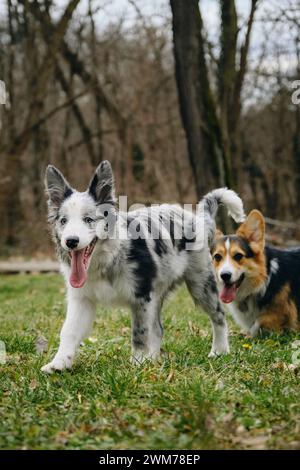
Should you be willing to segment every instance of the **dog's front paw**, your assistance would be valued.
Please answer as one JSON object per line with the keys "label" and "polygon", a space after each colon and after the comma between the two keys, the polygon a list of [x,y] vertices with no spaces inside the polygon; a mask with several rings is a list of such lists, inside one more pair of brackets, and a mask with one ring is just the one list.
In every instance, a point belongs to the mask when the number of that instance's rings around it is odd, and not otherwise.
{"label": "dog's front paw", "polygon": [[142,364],[147,361],[155,361],[159,359],[160,357],[160,351],[156,351],[150,352],[147,353],[138,351],[134,351],[132,354],[131,359],[131,363],[136,366],[138,366]]}
{"label": "dog's front paw", "polygon": [[66,356],[62,357],[55,357],[52,361],[41,368],[41,371],[48,374],[51,374],[56,371],[62,371],[66,369],[71,369],[73,362],[73,358],[70,356]]}
{"label": "dog's front paw", "polygon": [[256,337],[261,333],[261,329],[260,324],[258,320],[256,320],[251,327],[248,334],[248,337],[252,339]]}
{"label": "dog's front paw", "polygon": [[225,345],[221,347],[212,347],[212,348],[208,356],[210,358],[214,358],[219,356],[222,355],[230,353],[230,349],[228,345]]}

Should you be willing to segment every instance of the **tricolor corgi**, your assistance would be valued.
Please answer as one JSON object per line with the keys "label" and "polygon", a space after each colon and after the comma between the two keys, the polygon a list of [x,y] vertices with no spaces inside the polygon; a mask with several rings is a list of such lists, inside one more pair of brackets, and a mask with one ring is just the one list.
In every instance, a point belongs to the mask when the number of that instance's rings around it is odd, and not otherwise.
{"label": "tricolor corgi", "polygon": [[220,291],[220,298],[223,303],[227,304],[230,312],[237,323],[249,334],[254,337],[262,330],[273,330],[279,332],[290,329],[295,330],[299,329],[300,323],[300,248],[286,249],[280,249],[265,245],[265,223],[263,215],[257,210],[253,210],[240,226],[234,235],[225,235],[217,230],[211,251]]}

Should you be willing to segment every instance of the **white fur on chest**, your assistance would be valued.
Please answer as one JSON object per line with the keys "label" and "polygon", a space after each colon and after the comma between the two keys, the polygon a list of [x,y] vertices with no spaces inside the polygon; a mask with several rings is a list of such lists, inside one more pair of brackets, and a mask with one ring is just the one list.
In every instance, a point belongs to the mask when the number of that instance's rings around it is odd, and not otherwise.
{"label": "white fur on chest", "polygon": [[232,316],[235,321],[241,328],[247,332],[250,332],[251,328],[255,322],[259,314],[257,306],[254,299],[251,298],[244,302],[248,302],[244,306],[243,310],[240,310],[237,303],[233,302],[227,305],[229,312]]}
{"label": "white fur on chest", "polygon": [[126,282],[119,281],[114,283],[114,286],[109,282],[105,280],[98,280],[96,281],[88,281],[85,287],[85,292],[88,297],[98,303],[105,305],[121,305],[127,306],[129,303],[130,294],[129,296],[129,288],[128,283],[126,286]]}

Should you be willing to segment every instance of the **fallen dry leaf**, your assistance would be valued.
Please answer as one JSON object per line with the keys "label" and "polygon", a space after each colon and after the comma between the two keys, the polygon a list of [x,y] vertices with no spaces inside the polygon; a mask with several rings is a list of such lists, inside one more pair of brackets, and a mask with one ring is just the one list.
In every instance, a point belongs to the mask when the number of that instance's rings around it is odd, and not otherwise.
{"label": "fallen dry leaf", "polygon": [[206,331],[202,329],[197,325],[193,324],[193,322],[189,320],[188,323],[188,327],[191,334],[202,337],[206,337],[208,335],[207,331]]}
{"label": "fallen dry leaf", "polygon": [[273,364],[272,364],[271,368],[273,369],[277,369],[284,370],[286,368],[286,364],[282,361],[279,361],[277,362]]}
{"label": "fallen dry leaf", "polygon": [[224,423],[227,423],[233,420],[233,413],[231,412],[226,413],[222,418],[222,422]]}
{"label": "fallen dry leaf", "polygon": [[215,388],[216,390],[220,390],[224,389],[225,385],[223,381],[222,380],[218,380],[218,382],[216,384]]}
{"label": "fallen dry leaf", "polygon": [[121,327],[121,332],[122,336],[127,336],[129,334],[130,330],[130,328],[128,327],[123,327],[122,329]]}
{"label": "fallen dry leaf", "polygon": [[37,381],[34,379],[32,379],[29,385],[29,389],[32,390],[36,389],[38,384],[37,385]]}
{"label": "fallen dry leaf", "polygon": [[188,321],[188,326],[191,333],[195,332],[194,331],[194,329],[193,324],[191,320]]}
{"label": "fallen dry leaf", "polygon": [[174,370],[171,370],[166,380],[166,382],[171,382],[173,380],[174,376]]}
{"label": "fallen dry leaf", "polygon": [[48,347],[48,342],[44,337],[40,336],[36,339],[35,345],[36,351],[39,354],[41,354],[47,351]]}
{"label": "fallen dry leaf", "polygon": [[243,436],[233,437],[232,441],[236,444],[238,444],[245,448],[253,450],[261,450],[266,449],[266,445],[269,438],[268,436],[264,435],[262,435],[254,437],[250,436],[244,436],[246,435]]}
{"label": "fallen dry leaf", "polygon": [[239,425],[236,429],[236,434],[240,434],[245,433],[246,430],[244,426],[243,425]]}
{"label": "fallen dry leaf", "polygon": [[149,377],[150,380],[154,382],[158,380],[158,378],[157,374],[153,373],[151,373]]}
{"label": "fallen dry leaf", "polygon": [[58,433],[56,437],[56,442],[57,442],[64,445],[65,444],[68,442],[68,433],[64,431],[62,431]]}
{"label": "fallen dry leaf", "polygon": [[300,449],[300,441],[292,441],[288,443],[288,447],[291,449],[298,450]]}

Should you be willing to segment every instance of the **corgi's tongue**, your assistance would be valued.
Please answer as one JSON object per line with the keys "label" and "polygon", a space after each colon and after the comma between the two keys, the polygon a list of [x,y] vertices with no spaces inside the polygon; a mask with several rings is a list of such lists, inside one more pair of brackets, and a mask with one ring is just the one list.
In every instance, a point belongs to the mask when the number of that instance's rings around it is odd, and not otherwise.
{"label": "corgi's tongue", "polygon": [[86,282],[87,276],[87,271],[84,264],[84,257],[85,249],[81,249],[83,250],[72,251],[71,254],[71,266],[70,283],[73,288],[81,288],[84,284]]}
{"label": "corgi's tongue", "polygon": [[224,285],[222,290],[220,294],[220,297],[223,303],[229,303],[233,301],[236,295],[237,289],[236,283],[231,285]]}

